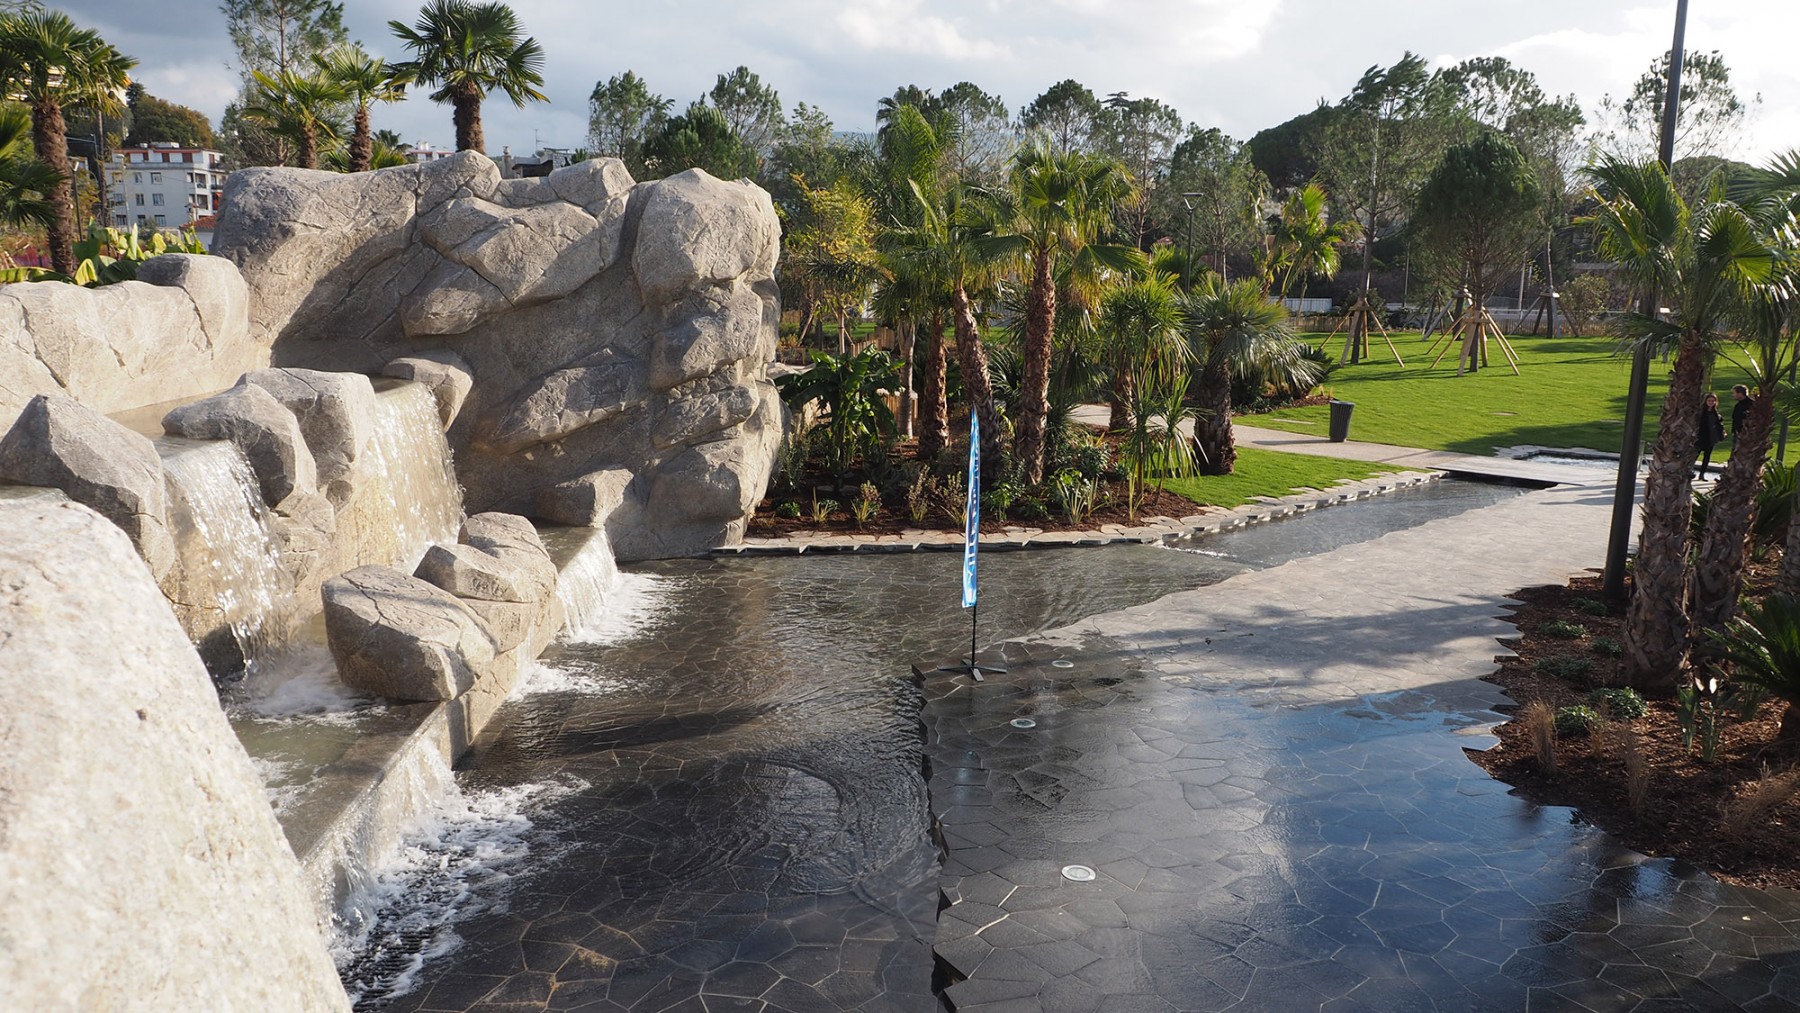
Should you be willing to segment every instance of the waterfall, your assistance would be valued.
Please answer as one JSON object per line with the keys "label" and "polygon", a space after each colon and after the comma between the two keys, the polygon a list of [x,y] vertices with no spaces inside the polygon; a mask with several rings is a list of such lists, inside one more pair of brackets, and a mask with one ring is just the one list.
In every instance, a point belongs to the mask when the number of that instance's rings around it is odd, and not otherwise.
{"label": "waterfall", "polygon": [[191,605],[203,608],[209,603],[216,607],[236,643],[247,672],[283,645],[292,579],[284,567],[257,480],[242,452],[229,441],[184,445],[167,454],[163,464],[173,490],[187,506],[187,521],[196,537],[198,551],[187,557],[186,582]]}
{"label": "waterfall", "polygon": [[577,640],[598,627],[605,614],[608,597],[618,584],[619,574],[608,539],[603,529],[583,529],[585,538],[562,565],[556,592],[566,615],[565,636]]}
{"label": "waterfall", "polygon": [[357,547],[347,558],[362,562],[389,562],[410,572],[433,542],[455,543],[463,514],[462,494],[432,393],[422,384],[408,383],[378,392],[374,432],[356,463],[354,501],[339,514],[340,541]]}

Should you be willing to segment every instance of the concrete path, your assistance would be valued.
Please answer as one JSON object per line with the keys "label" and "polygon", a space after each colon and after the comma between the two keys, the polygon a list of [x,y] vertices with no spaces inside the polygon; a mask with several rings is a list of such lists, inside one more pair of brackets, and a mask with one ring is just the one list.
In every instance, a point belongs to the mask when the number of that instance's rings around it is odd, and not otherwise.
{"label": "concrete path", "polygon": [[[1522,586],[1559,582],[1602,561],[1611,490],[1563,486],[1096,618],[997,649],[1011,669],[977,685],[960,676],[926,675],[933,805],[946,854],[936,952],[949,1003],[957,1010],[1800,1009],[1800,893],[1726,887],[1686,864],[1636,855],[1559,810],[1520,801],[1461,752],[1489,744],[1503,694],[1483,681],[1511,627],[1501,620],[1504,595]],[[1087,883],[1064,876],[1072,864],[1095,870]]]}

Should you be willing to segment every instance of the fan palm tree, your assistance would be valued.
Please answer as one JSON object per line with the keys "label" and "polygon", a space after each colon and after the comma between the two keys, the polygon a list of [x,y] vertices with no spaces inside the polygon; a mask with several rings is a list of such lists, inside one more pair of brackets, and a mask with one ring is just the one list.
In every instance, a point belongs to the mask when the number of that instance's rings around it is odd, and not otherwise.
{"label": "fan palm tree", "polygon": [[1179,373],[1190,355],[1183,331],[1182,307],[1175,277],[1151,270],[1144,278],[1127,281],[1110,289],[1099,300],[1098,327],[1111,346],[1111,412],[1108,429],[1120,433],[1130,424],[1128,407],[1134,402],[1138,388],[1158,386],[1157,380]]}
{"label": "fan palm tree", "polygon": [[295,164],[303,169],[318,169],[322,145],[334,144],[339,138],[339,130],[331,114],[347,97],[343,87],[322,73],[303,75],[288,69],[272,76],[260,71],[252,72],[257,88],[242,113],[245,117],[264,126],[293,144]]}
{"label": "fan palm tree", "polygon": [[1627,317],[1620,332],[1629,345],[1675,353],[1646,481],[1639,549],[1633,571],[1634,590],[1624,628],[1623,678],[1630,686],[1653,693],[1672,692],[1681,676],[1690,645],[1689,582],[1690,471],[1705,376],[1714,352],[1724,339],[1730,313],[1749,286],[1770,281],[1776,260],[1752,218],[1716,192],[1697,208],[1689,208],[1660,164],[1634,165],[1610,157],[1588,169],[1593,225],[1597,248],[1643,290],[1656,292],[1672,312],[1665,318]]}
{"label": "fan palm tree", "polygon": [[1317,183],[1309,182],[1289,196],[1271,225],[1263,260],[1263,288],[1283,299],[1290,297],[1294,283],[1314,274],[1330,279],[1335,277],[1341,265],[1341,247],[1361,237],[1361,227],[1354,219],[1330,220],[1327,211],[1328,196]]}
{"label": "fan palm tree", "polygon": [[1235,467],[1235,444],[1231,420],[1231,383],[1233,376],[1262,375],[1291,386],[1306,388],[1317,382],[1316,364],[1304,356],[1305,348],[1288,326],[1286,308],[1269,298],[1258,282],[1247,278],[1228,284],[1216,274],[1206,273],[1188,296],[1186,308],[1190,339],[1199,368],[1196,397],[1202,412],[1196,422],[1195,438],[1203,473],[1231,474]]}
{"label": "fan palm tree", "polygon": [[134,60],[122,55],[92,30],[80,28],[67,15],[55,10],[28,10],[0,15],[0,84],[6,94],[20,98],[30,111],[33,144],[38,157],[56,177],[47,194],[54,215],[45,232],[53,270],[71,275],[76,267],[73,249],[77,232],[72,175],[68,158],[64,107],[77,105],[111,112],[118,111]]}
{"label": "fan palm tree", "polygon": [[47,164],[33,156],[31,144],[32,122],[28,112],[16,105],[0,105],[0,223],[17,227],[50,229],[56,221],[56,209],[49,195],[63,178]]}
{"label": "fan palm tree", "polygon": [[1130,198],[1134,189],[1125,168],[1115,160],[1082,152],[1059,151],[1042,134],[1015,155],[1010,189],[999,196],[1002,214],[995,229],[982,240],[990,257],[1014,259],[1026,266],[1026,326],[1022,351],[1019,415],[1014,450],[1025,481],[1033,485],[1043,480],[1048,412],[1048,382],[1053,353],[1059,260],[1085,256],[1118,271],[1141,271],[1145,257],[1136,247],[1102,242],[1117,207]]}
{"label": "fan palm tree", "polygon": [[410,28],[398,21],[389,21],[390,30],[414,53],[414,59],[396,68],[407,80],[438,87],[430,96],[433,101],[452,104],[457,150],[486,151],[480,110],[484,98],[490,92],[498,89],[522,109],[527,100],[549,101],[537,87],[542,85],[543,52],[535,39],[525,36],[516,13],[506,3],[465,0],[434,0],[422,8],[416,25]]}
{"label": "fan palm tree", "polygon": [[354,109],[351,135],[348,144],[348,172],[361,172],[371,169],[374,152],[369,110],[375,102],[392,103],[404,99],[406,83],[384,59],[370,55],[357,46],[344,45],[312,58],[322,76],[339,88]]}

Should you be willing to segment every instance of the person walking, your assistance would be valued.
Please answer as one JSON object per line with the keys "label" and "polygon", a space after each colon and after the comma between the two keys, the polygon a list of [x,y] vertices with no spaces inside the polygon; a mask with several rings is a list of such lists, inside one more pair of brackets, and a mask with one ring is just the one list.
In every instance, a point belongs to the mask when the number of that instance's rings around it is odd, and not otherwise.
{"label": "person walking", "polygon": [[1706,477],[1706,470],[1710,465],[1710,456],[1715,446],[1724,435],[1724,425],[1718,410],[1718,397],[1710,392],[1705,395],[1702,408],[1698,422],[1696,455],[1699,459],[1697,478],[1703,481]]}
{"label": "person walking", "polygon": [[1734,403],[1731,414],[1731,435],[1735,447],[1735,440],[1748,419],[1753,403],[1749,395],[1748,386],[1739,383],[1732,388]]}

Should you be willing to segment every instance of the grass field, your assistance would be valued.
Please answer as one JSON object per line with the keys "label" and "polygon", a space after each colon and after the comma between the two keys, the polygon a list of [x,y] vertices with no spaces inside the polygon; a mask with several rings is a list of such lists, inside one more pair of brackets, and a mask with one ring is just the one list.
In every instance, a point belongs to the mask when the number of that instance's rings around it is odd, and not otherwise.
{"label": "grass field", "polygon": [[1281,497],[1304,488],[1325,489],[1343,479],[1360,480],[1382,473],[1404,470],[1392,466],[1239,447],[1236,473],[1225,476],[1205,476],[1165,480],[1164,488],[1199,502],[1230,508],[1250,502],[1257,496]]}
{"label": "grass field", "polygon": [[[1559,338],[1524,336],[1509,339],[1521,360],[1521,375],[1514,376],[1496,347],[1489,352],[1494,365],[1476,374],[1457,377],[1453,349],[1434,370],[1430,366],[1436,350],[1416,332],[1395,332],[1394,343],[1407,365],[1397,365],[1378,335],[1373,344],[1373,361],[1339,367],[1327,380],[1324,389],[1335,397],[1356,403],[1349,434],[1352,440],[1490,456],[1497,447],[1527,445],[1619,452],[1630,360],[1613,354],[1617,344],[1611,337]],[[1254,426],[1324,436],[1328,429],[1328,407],[1321,405],[1244,417],[1241,421]],[[1646,417],[1645,442],[1652,440],[1667,382],[1668,364],[1652,361]],[[1729,419],[1731,384],[1748,381],[1734,365],[1720,359],[1712,384],[1720,396],[1722,413]],[[1335,357],[1342,352],[1341,335],[1326,349]],[[1305,335],[1316,343],[1325,334]]]}

